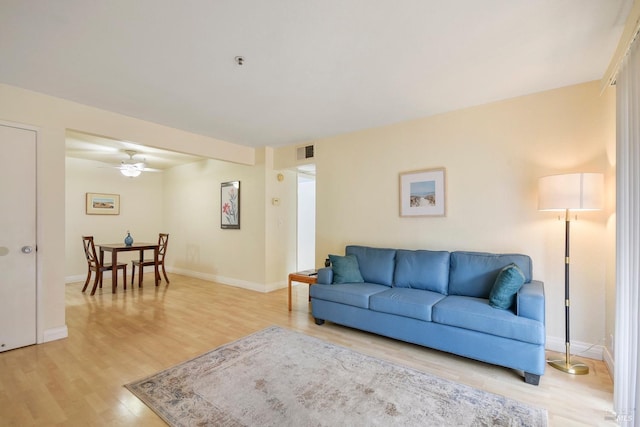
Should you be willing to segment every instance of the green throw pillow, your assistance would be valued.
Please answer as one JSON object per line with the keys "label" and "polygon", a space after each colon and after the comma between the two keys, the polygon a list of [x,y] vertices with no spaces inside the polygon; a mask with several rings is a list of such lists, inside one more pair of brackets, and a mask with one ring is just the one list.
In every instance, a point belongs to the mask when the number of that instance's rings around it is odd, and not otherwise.
{"label": "green throw pillow", "polygon": [[341,256],[333,255],[329,255],[330,260],[333,272],[333,284],[354,283],[360,283],[364,281],[359,269],[359,265],[357,259],[354,255]]}
{"label": "green throw pillow", "polygon": [[524,283],[525,277],[523,273],[517,265],[513,263],[511,263],[500,271],[492,288],[489,297],[489,304],[494,308],[506,310],[510,308],[514,302],[516,293],[518,292]]}

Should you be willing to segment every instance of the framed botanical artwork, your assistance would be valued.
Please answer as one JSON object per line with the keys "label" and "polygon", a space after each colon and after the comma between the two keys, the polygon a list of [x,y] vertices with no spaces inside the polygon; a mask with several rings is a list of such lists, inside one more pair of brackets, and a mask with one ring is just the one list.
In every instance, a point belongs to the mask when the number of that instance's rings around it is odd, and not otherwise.
{"label": "framed botanical artwork", "polygon": [[117,194],[91,193],[86,193],[86,214],[91,215],[119,215],[120,211],[120,196]]}
{"label": "framed botanical artwork", "polygon": [[233,181],[221,183],[221,229],[240,229],[240,181]]}
{"label": "framed botanical artwork", "polygon": [[446,212],[446,203],[445,168],[431,169],[401,173],[400,176],[400,216],[404,217],[419,216],[445,216]]}

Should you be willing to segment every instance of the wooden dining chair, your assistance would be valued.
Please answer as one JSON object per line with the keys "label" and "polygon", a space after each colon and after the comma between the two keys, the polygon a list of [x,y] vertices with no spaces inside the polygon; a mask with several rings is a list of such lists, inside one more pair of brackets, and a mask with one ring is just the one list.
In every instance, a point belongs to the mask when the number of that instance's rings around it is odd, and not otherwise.
{"label": "wooden dining chair", "polygon": [[[159,244],[158,257],[158,269],[161,269],[165,279],[168,285],[170,283],[165,268],[165,257],[168,244],[169,234],[159,233],[158,246]],[[139,272],[139,274],[142,275],[144,266],[154,266],[154,259],[145,259],[141,262],[140,260],[132,260],[132,268],[131,285],[133,286],[134,282],[136,267],[137,265]],[[161,280],[160,271],[158,271],[158,280]]]}
{"label": "wooden dining chair", "polygon": [[[98,285],[102,288],[103,271],[112,271],[113,267],[110,262],[101,264],[95,248],[93,236],[82,236],[83,246],[88,266],[88,272],[86,280],[81,292],[85,292],[90,280],[92,272],[95,272],[95,277],[91,295],[95,294]],[[126,277],[127,263],[123,263],[117,262],[117,269],[123,271],[123,278],[124,288],[126,291]]]}

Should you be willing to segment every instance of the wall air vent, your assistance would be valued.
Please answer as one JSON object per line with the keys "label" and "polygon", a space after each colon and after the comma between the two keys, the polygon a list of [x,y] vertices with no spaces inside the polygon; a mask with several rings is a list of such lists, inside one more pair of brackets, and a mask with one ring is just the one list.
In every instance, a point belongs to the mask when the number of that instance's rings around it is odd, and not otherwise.
{"label": "wall air vent", "polygon": [[297,150],[297,159],[298,161],[303,160],[310,159],[314,158],[314,145],[308,145],[306,146],[298,147]]}

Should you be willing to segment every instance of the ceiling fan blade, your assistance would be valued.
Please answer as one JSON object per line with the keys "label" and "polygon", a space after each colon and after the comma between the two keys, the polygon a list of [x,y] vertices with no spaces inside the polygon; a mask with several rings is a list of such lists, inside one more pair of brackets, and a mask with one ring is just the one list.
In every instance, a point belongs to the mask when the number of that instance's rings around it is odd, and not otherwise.
{"label": "ceiling fan blade", "polygon": [[120,170],[123,174],[127,174],[124,172],[130,171],[133,175],[135,172],[139,172],[134,176],[138,176],[141,172],[163,172],[163,169],[148,168],[145,161],[139,161],[132,159],[128,159],[126,160],[122,160],[119,165],[109,164],[104,164],[104,166],[97,166],[103,168],[112,168]]}

